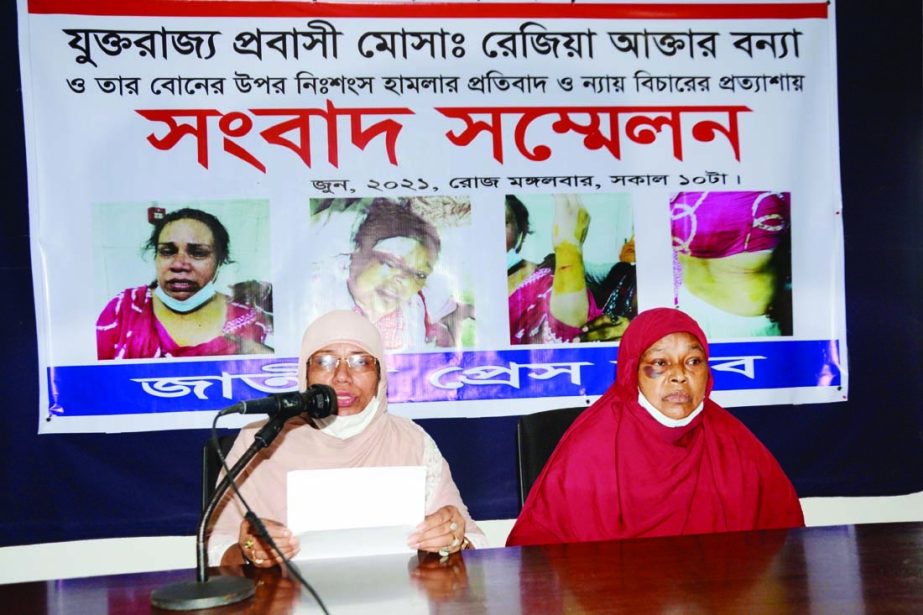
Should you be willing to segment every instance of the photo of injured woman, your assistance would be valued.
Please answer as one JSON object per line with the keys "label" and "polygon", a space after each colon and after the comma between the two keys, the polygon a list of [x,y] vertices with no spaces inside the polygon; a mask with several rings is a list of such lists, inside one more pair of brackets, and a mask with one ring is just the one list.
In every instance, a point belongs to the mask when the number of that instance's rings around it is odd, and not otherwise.
{"label": "photo of injured woman", "polygon": [[305,298],[305,323],[332,309],[351,309],[368,317],[381,332],[387,352],[472,347],[476,340],[472,272],[464,266],[464,247],[473,245],[470,203],[465,197],[434,197],[401,198],[313,199],[311,203],[311,237],[316,245],[333,245],[331,249],[316,248],[309,263],[309,288],[324,290]]}
{"label": "photo of injured woman", "polygon": [[742,192],[680,192],[671,199],[671,226],[674,257],[674,290],[676,305],[696,319],[710,339],[788,336],[793,334],[792,307],[790,216],[790,194],[764,191]]}

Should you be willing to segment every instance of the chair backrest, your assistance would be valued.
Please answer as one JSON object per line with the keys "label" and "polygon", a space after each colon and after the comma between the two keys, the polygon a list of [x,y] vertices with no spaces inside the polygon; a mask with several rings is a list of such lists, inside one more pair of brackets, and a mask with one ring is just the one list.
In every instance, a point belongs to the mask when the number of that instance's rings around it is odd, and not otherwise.
{"label": "chair backrest", "polygon": [[523,504],[532,486],[563,435],[574,421],[587,406],[580,407],[557,409],[522,416],[517,425],[517,451],[520,485],[520,500]]}
{"label": "chair backrest", "polygon": [[[212,439],[208,438],[203,448],[202,483],[202,511],[206,507],[215,489],[218,476],[222,466],[221,459],[216,450]],[[223,455],[226,456],[237,436],[237,431],[235,433],[224,435],[218,437],[218,444]]]}

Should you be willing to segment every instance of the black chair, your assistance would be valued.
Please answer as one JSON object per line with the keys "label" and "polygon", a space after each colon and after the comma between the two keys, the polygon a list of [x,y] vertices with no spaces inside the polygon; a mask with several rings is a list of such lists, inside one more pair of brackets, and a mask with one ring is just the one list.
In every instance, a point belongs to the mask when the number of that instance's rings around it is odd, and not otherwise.
{"label": "black chair", "polygon": [[[209,437],[203,448],[202,483],[202,511],[206,507],[215,489],[218,476],[222,467],[221,460],[214,446],[213,440]],[[237,436],[237,432],[225,435],[218,436],[218,445],[223,455],[226,456]]]}
{"label": "black chair", "polygon": [[522,416],[517,425],[517,452],[520,483],[520,494],[521,504],[524,502],[532,486],[563,435],[573,422],[587,406],[551,410]]}

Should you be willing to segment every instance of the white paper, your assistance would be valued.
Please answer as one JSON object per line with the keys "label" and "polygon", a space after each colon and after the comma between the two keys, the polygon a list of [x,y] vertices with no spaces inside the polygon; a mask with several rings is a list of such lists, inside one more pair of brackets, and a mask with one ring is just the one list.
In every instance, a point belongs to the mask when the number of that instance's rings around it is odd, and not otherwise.
{"label": "white paper", "polygon": [[291,471],[287,475],[288,526],[298,538],[302,547],[295,560],[318,559],[415,552],[406,543],[407,537],[416,525],[423,520],[425,507],[425,468],[421,466],[400,466]]}

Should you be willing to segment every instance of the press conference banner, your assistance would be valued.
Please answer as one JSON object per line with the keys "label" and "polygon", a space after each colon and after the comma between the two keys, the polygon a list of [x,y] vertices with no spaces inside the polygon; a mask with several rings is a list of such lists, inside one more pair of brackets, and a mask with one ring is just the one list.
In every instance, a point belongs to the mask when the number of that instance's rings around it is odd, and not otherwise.
{"label": "press conference banner", "polygon": [[41,373],[40,433],[204,428],[217,410],[242,399],[295,390],[300,339],[307,323],[334,307],[364,313],[380,328],[387,350],[391,411],[415,418],[506,415],[588,403],[613,381],[620,337],[637,312],[655,306],[679,307],[699,320],[709,337],[717,400],[731,406],[834,402],[848,395],[833,6],[825,2],[684,4],[444,3],[327,3],[164,0],[145,2],[19,0],[19,19],[32,255]]}

